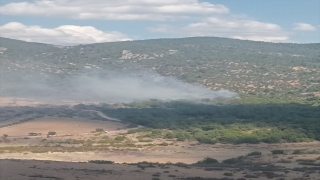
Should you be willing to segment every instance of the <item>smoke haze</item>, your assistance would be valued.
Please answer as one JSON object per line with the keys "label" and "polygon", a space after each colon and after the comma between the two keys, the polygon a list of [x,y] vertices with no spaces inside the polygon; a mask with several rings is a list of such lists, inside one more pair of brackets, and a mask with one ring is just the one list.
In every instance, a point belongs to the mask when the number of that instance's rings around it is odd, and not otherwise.
{"label": "smoke haze", "polygon": [[1,96],[7,96],[21,98],[25,98],[44,101],[57,102],[69,101],[84,102],[112,103],[121,102],[143,101],[151,99],[168,100],[195,100],[204,99],[227,98],[233,98],[238,97],[236,93],[225,90],[213,91],[204,87],[186,83],[171,77],[165,77],[155,74],[129,74],[121,74],[113,72],[103,73],[88,73],[73,75],[40,74],[20,73],[14,72],[14,73],[1,74],[1,85],[0,89]]}

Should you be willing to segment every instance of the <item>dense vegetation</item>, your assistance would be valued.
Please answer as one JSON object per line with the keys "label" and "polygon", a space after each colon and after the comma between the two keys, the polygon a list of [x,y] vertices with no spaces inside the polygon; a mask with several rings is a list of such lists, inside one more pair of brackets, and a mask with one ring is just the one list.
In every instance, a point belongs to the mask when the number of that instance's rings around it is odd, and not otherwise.
{"label": "dense vegetation", "polygon": [[[145,107],[140,106],[144,103],[138,103],[127,104],[128,108],[102,108],[98,109],[111,116],[119,118],[125,121],[145,126],[148,129],[137,129],[129,133],[142,132],[150,132],[144,137],[153,138],[162,137],[170,139],[175,138],[182,141],[188,139],[195,139],[203,143],[215,143],[219,142],[226,143],[258,143],[263,142],[268,143],[291,142],[297,142],[315,140],[320,140],[320,106],[313,106],[305,104],[233,104],[226,105],[200,104],[186,102],[162,102],[153,100],[145,103]],[[160,129],[168,129],[165,131]]]}

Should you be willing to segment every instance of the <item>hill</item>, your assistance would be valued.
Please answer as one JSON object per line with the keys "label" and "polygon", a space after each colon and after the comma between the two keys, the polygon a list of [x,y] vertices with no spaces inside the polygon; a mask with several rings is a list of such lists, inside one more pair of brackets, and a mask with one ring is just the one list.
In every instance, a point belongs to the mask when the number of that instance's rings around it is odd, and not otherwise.
{"label": "hill", "polygon": [[129,72],[136,71],[154,72],[164,76],[172,76],[190,83],[201,84],[213,90],[226,89],[237,92],[244,97],[263,99],[269,99],[273,96],[275,101],[280,99],[284,101],[288,99],[295,101],[306,101],[312,103],[320,103],[320,44],[304,44],[272,43],[248,41],[210,37],[196,37],[192,38],[147,40],[93,44],[68,47],[26,42],[4,38],[0,38],[0,69],[1,73],[21,71],[38,71],[62,75],[74,74],[87,70],[113,70]]}

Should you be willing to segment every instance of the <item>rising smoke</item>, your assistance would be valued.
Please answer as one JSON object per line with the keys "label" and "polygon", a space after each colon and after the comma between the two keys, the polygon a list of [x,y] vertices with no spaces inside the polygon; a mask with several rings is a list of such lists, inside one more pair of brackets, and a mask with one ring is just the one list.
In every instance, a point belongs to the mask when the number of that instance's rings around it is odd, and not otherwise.
{"label": "rising smoke", "polygon": [[121,74],[113,72],[103,73],[99,72],[79,74],[75,75],[61,75],[41,73],[14,73],[1,74],[1,80],[0,95],[5,96],[53,102],[63,102],[67,101],[84,102],[107,103],[143,101],[151,99],[168,100],[196,100],[205,99],[228,98],[233,98],[238,97],[236,93],[225,90],[213,91],[204,87],[186,83],[171,77],[164,77],[156,74],[136,73]]}

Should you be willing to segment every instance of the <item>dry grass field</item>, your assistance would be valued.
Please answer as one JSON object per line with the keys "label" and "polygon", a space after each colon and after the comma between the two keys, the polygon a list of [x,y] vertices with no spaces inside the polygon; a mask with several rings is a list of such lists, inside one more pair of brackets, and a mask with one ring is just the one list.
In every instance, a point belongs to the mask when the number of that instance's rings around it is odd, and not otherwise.
{"label": "dry grass field", "polygon": [[94,120],[90,120],[83,118],[70,118],[48,117],[41,118],[31,121],[18,124],[12,126],[6,127],[0,129],[1,134],[7,134],[15,137],[28,136],[28,134],[32,132],[35,133],[40,133],[46,135],[49,131],[53,131],[57,133],[57,135],[63,135],[70,134],[74,135],[79,134],[89,133],[96,130],[97,128],[101,128],[108,131],[113,131],[125,128],[128,126],[122,123],[103,121]]}
{"label": "dry grass field", "polygon": [[0,96],[0,107],[4,107],[9,106],[13,107],[22,106],[37,106],[43,104],[47,104],[64,105],[75,105],[81,103],[81,102],[63,101],[56,101],[50,100],[46,101],[42,100],[43,101],[38,100],[22,98],[6,97]]}
{"label": "dry grass field", "polygon": [[[86,162],[67,162],[47,161],[25,160],[0,160],[0,179],[13,180],[29,180],[42,179],[65,180],[103,180],[107,179],[112,180],[176,180],[242,180],[257,179],[265,180],[270,179],[285,180],[304,179],[315,180],[319,180],[319,167],[311,165],[302,165],[298,162],[303,162],[314,161],[316,165],[320,162],[319,160],[314,160],[314,157],[308,156],[289,156],[281,155],[277,156],[267,155],[263,156],[245,157],[243,162],[239,164],[218,163],[208,164],[186,164],[182,163],[172,164],[167,163],[165,164],[142,162],[133,164],[111,164],[100,161],[101,164]],[[267,161],[271,158],[275,163],[272,165]]]}

